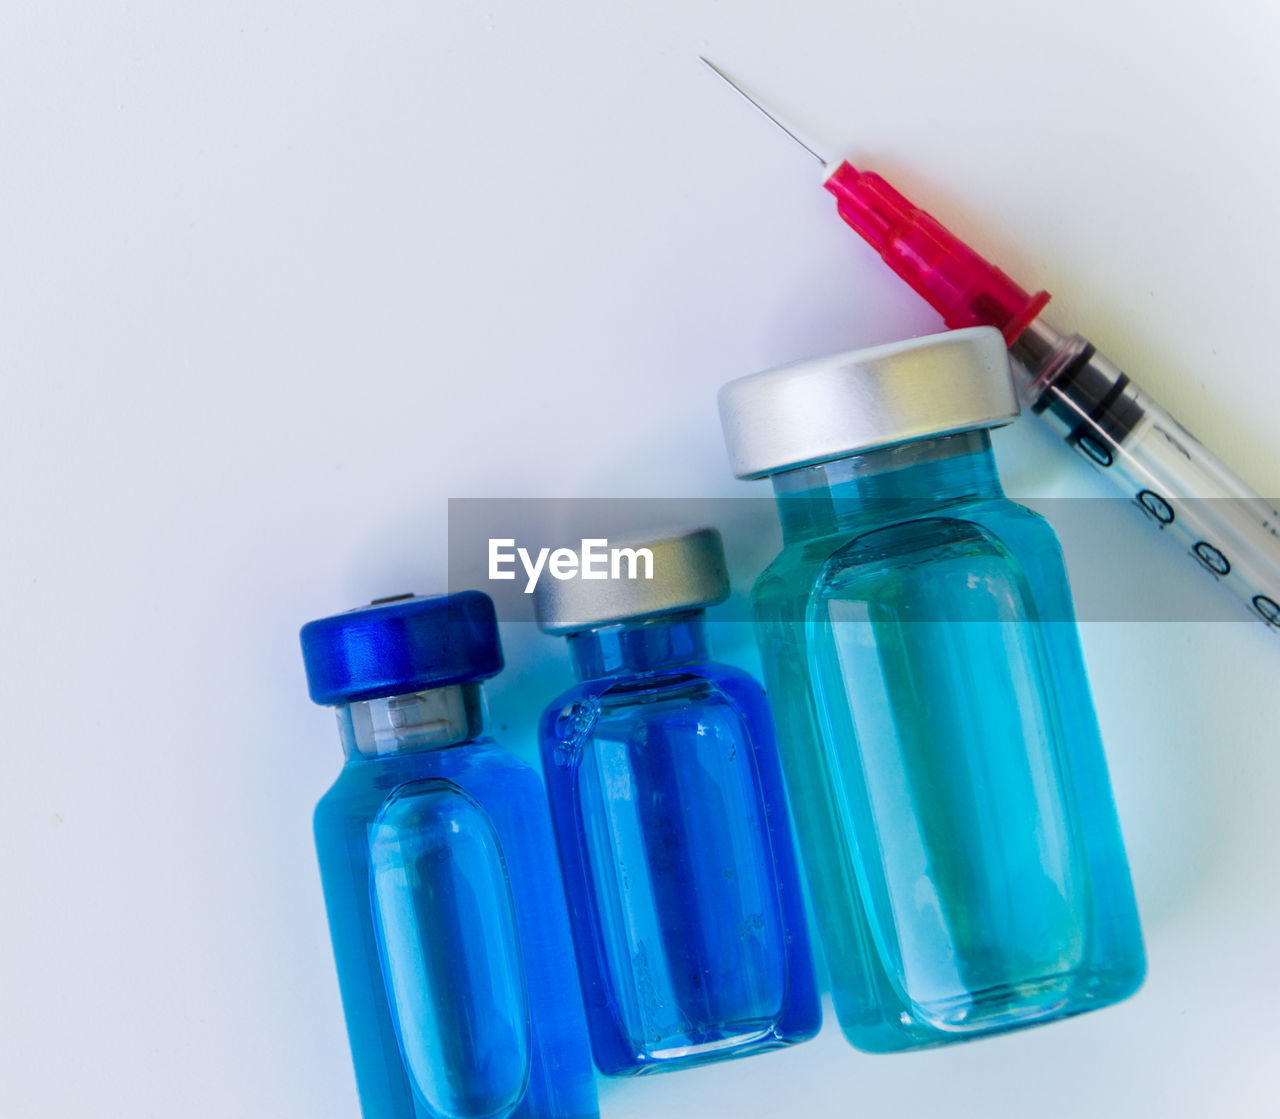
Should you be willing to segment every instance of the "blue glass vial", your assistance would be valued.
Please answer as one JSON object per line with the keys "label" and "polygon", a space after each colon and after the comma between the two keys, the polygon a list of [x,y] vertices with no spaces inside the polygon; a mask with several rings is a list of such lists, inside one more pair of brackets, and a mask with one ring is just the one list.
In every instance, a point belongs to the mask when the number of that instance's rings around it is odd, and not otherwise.
{"label": "blue glass vial", "polygon": [[606,1075],[630,1075],[697,1065],[793,1044],[814,1035],[822,1022],[805,928],[801,885],[770,715],[760,685],[738,669],[709,662],[702,610],[727,596],[729,588],[719,533],[707,529],[637,545],[652,556],[652,578],[538,583],[537,611],[543,630],[567,636],[579,683],[548,706],[541,723],[540,742],[596,1063]]}
{"label": "blue glass vial", "polygon": [[492,601],[479,592],[397,599],[307,624],[301,635],[312,699],[336,707],[346,762],[338,779],[316,808],[314,824],[325,898],[364,1119],[480,1119],[596,1116],[597,1106],[582,1006],[575,987],[570,938],[544,793],[536,772],[483,736],[482,681],[502,669],[502,657]]}
{"label": "blue glass vial", "polygon": [[983,327],[805,363],[733,382],[721,392],[722,421],[737,475],[773,477],[785,547],[754,586],[752,607],[841,1028],[855,1046],[875,1053],[955,1042],[1107,1006],[1137,990],[1146,965],[1135,901],[1079,644],[1061,550],[1047,522],[1003,497],[986,430],[1018,415],[1002,338]]}

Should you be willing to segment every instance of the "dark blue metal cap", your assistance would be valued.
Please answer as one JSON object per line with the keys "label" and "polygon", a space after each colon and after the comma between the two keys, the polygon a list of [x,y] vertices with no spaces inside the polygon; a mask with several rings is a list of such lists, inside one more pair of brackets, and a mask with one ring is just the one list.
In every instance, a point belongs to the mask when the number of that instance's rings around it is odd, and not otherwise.
{"label": "dark blue metal cap", "polygon": [[489,596],[475,590],[451,595],[380,600],[370,606],[308,623],[301,630],[301,642],[311,698],[317,703],[336,706],[371,699],[486,679],[502,670],[503,660],[494,606]]}

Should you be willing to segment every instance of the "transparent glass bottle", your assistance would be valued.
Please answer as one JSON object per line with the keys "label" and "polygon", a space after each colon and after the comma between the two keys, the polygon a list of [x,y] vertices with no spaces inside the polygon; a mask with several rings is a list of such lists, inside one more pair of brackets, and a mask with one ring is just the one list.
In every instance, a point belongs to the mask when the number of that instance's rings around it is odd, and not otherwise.
{"label": "transparent glass bottle", "polygon": [[582,1007],[576,993],[567,920],[543,789],[535,771],[484,736],[481,681],[502,669],[502,658],[492,602],[477,591],[448,596],[389,600],[304,626],[302,641],[312,699],[337,708],[346,765],[316,809],[314,826],[326,904],[364,1119],[479,1119],[596,1116],[597,1106]]}
{"label": "transparent glass bottle", "polygon": [[1115,1003],[1141,985],[1145,963],[1137,911],[1079,644],[1060,547],[1046,521],[1003,497],[986,431],[1018,414],[999,333],[981,327],[793,366],[726,385],[720,400],[726,435],[739,477],[773,476],[785,547],[754,587],[752,607],[841,1026],[853,1045],[874,1052],[919,1048],[1027,1025]]}
{"label": "transparent glass bottle", "polygon": [[729,594],[719,533],[702,531],[643,543],[653,553],[652,581],[539,583],[538,615],[544,630],[567,635],[579,683],[548,706],[541,722],[540,740],[596,1063],[608,1075],[627,1075],[691,1066],[793,1044],[816,1034],[821,1020],[804,920],[801,885],[770,716],[760,685],[746,673],[708,660],[703,609]]}

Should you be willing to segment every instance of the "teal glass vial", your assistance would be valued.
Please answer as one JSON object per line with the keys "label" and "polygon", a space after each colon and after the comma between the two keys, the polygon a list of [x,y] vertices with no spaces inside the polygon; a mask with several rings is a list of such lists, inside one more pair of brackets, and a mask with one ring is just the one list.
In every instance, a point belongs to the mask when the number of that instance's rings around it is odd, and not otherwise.
{"label": "teal glass vial", "polygon": [[539,735],[596,1064],[607,1075],[629,1075],[665,1071],[754,1054],[803,1041],[818,1032],[821,1016],[804,922],[803,894],[771,719],[760,685],[745,672],[710,661],[702,611],[730,593],[722,546],[716,531],[706,529],[634,544],[650,557],[649,578],[541,580],[535,601],[543,630],[567,636],[579,683],[547,706]]}
{"label": "teal glass vial", "polygon": [[364,1119],[566,1119],[598,1115],[582,1006],[576,989],[566,911],[542,786],[534,771],[483,735],[482,681],[502,669],[502,657],[492,601],[478,591],[431,598],[404,597],[310,623],[301,632],[311,698],[336,708],[346,762],[338,779],[316,808],[314,827],[330,928]]}
{"label": "teal glass vial", "polygon": [[785,547],[752,592],[757,633],[840,1024],[853,1045],[875,1053],[927,1047],[1046,1021],[1115,1003],[1138,989],[1146,970],[1138,916],[1057,539],[1045,520],[1003,497],[986,430],[1018,415],[1003,339],[995,330],[976,328],[800,364],[732,382],[721,391],[721,418],[736,475],[773,478]]}

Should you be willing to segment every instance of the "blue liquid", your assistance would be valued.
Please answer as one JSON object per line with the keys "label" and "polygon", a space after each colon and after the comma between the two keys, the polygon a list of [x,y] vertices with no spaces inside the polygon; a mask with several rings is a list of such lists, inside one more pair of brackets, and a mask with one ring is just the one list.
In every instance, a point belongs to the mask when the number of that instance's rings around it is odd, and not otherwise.
{"label": "blue liquid", "polygon": [[353,755],[315,812],[315,834],[364,1119],[470,1119],[596,1116],[596,1100],[555,856],[540,780],[530,768],[484,739],[451,746],[372,757]]}
{"label": "blue liquid", "polygon": [[783,786],[769,716],[758,683],[734,669],[706,663],[701,617],[686,616],[571,637],[581,674],[588,678],[548,707],[541,726],[542,749],[597,1066],[611,1076],[695,1065],[792,1044],[812,1036],[821,1025]]}
{"label": "blue liquid", "polygon": [[497,834],[482,809],[455,785],[439,779],[403,785],[384,805],[373,825],[370,847],[375,921],[395,1021],[410,1077],[431,1110],[442,1115],[507,1115],[514,1109],[524,1091],[530,1069],[529,1012],[512,896]]}
{"label": "blue liquid", "polygon": [[759,581],[753,595],[766,671],[841,1024],[852,1043],[871,1052],[918,1048],[1026,1025],[1114,1003],[1139,987],[1146,968],[1137,914],[1057,541],[1046,522],[1002,497],[984,432],[803,470],[777,480],[787,546]]}

